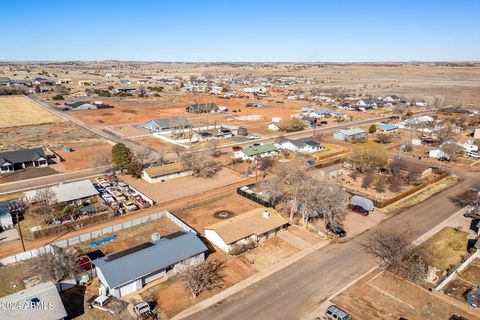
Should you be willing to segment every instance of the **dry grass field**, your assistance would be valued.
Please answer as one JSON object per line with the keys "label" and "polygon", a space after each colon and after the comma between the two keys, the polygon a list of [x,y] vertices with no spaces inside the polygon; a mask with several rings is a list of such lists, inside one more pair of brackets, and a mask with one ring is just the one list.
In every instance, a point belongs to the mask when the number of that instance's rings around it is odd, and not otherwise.
{"label": "dry grass field", "polygon": [[56,122],[59,118],[23,96],[2,96],[0,99],[0,114],[2,115],[0,118],[0,127],[9,127],[31,125]]}

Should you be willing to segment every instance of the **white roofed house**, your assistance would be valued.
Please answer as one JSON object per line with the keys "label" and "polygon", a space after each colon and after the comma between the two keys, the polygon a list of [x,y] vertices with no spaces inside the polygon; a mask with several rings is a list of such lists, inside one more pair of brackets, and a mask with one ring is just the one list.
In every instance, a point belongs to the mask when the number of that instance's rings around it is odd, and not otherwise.
{"label": "white roofed house", "polygon": [[321,145],[316,138],[308,137],[310,138],[292,139],[281,138],[275,145],[280,149],[284,149],[292,151],[307,153],[311,153],[319,151],[322,149]]}
{"label": "white roofed house", "polygon": [[220,222],[216,223],[205,228],[205,237],[213,244],[225,252],[232,254],[237,254],[239,247],[252,243],[256,244],[277,235],[280,232],[288,227],[288,221],[272,208],[258,208],[253,210]]}
{"label": "white roofed house", "polygon": [[67,314],[57,289],[56,285],[51,282],[45,282],[4,297],[0,298],[0,307],[5,306],[0,309],[0,319],[29,320],[57,320],[67,318]]}
{"label": "white roofed house", "polygon": [[365,138],[366,136],[366,132],[364,129],[360,128],[356,127],[358,128],[343,129],[338,131],[333,134],[333,138],[337,140],[347,141],[360,140]]}
{"label": "white roofed house", "polygon": [[[94,187],[91,181],[87,180],[80,181],[61,184],[49,187],[54,195],[52,202],[55,203],[69,203],[78,202],[76,203],[88,202],[89,199],[99,194],[98,190]],[[25,192],[26,197],[28,202],[35,202],[36,197],[38,192],[43,189],[34,190]]]}
{"label": "white roofed house", "polygon": [[95,266],[96,273],[103,286],[107,288],[110,294],[118,298],[135,292],[151,282],[164,277],[169,277],[183,271],[190,266],[196,265],[204,261],[207,248],[197,235],[192,232],[188,232],[172,237],[161,238],[160,240],[150,241],[104,257],[91,261]]}

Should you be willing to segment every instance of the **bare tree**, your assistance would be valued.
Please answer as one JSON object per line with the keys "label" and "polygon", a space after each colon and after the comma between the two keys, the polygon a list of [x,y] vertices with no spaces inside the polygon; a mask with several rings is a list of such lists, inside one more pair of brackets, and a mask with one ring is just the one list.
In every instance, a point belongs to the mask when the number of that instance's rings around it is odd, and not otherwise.
{"label": "bare tree", "polygon": [[262,171],[267,171],[274,167],[276,161],[275,160],[273,157],[260,157],[257,160],[256,165],[257,163],[257,168]]}
{"label": "bare tree", "polygon": [[350,161],[355,169],[361,172],[364,172],[368,170],[372,170],[380,168],[386,166],[387,162],[387,155],[385,150],[383,146],[376,144],[367,144],[354,147],[350,156]]}
{"label": "bare tree", "polygon": [[450,201],[454,203],[457,207],[462,208],[468,206],[479,206],[480,204],[480,194],[479,192],[480,186],[478,185],[473,188],[464,192],[462,192],[454,196],[450,197]]}
{"label": "bare tree", "polygon": [[441,148],[441,151],[445,153],[450,161],[454,161],[456,159],[464,153],[464,151],[463,147],[460,146],[455,143],[444,143]]}
{"label": "bare tree", "polygon": [[219,151],[218,148],[220,143],[219,142],[217,139],[212,139],[208,141],[208,150],[210,155],[213,156],[218,156]]}
{"label": "bare tree", "polygon": [[436,133],[437,139],[440,144],[444,143],[444,142],[454,138],[456,135],[454,128],[452,124],[449,124],[445,125],[436,131]]}
{"label": "bare tree", "polygon": [[145,167],[151,164],[156,161],[156,156],[155,151],[148,147],[142,146],[135,152],[138,160],[139,160],[141,164]]}
{"label": "bare tree", "polygon": [[376,141],[379,143],[383,144],[387,144],[391,142],[392,140],[392,136],[388,134],[382,133],[380,133],[376,135]]}
{"label": "bare tree", "polygon": [[203,152],[194,152],[188,153],[183,155],[181,159],[182,164],[184,168],[192,171],[194,176],[201,177],[213,177],[221,168],[221,164],[217,161],[210,155]]}
{"label": "bare tree", "polygon": [[402,182],[402,178],[399,176],[394,176],[394,175],[389,177],[388,182],[389,186],[389,190],[396,193],[400,191],[401,191]]}
{"label": "bare tree", "polygon": [[96,166],[111,166],[112,164],[112,160],[111,153],[109,152],[101,152],[96,155],[93,161],[93,164]]}
{"label": "bare tree", "polygon": [[381,193],[385,192],[386,184],[386,180],[384,176],[382,175],[383,176],[379,176],[377,180],[375,185],[377,192]]}
{"label": "bare tree", "polygon": [[362,188],[366,188],[365,189],[370,187],[373,181],[373,172],[374,171],[370,170],[368,171],[367,171],[363,178],[361,186]]}
{"label": "bare tree", "polygon": [[74,276],[74,275],[77,270],[77,255],[72,248],[65,249],[54,245],[50,245],[52,251],[38,256],[38,260],[33,266],[33,272],[41,275],[44,280],[51,280],[57,283],[66,278]]}
{"label": "bare tree", "polygon": [[195,266],[191,266],[186,269],[182,275],[182,277],[186,287],[190,290],[194,297],[198,296],[198,295],[207,290],[211,290],[218,287],[222,284],[224,277],[223,273],[224,265],[222,261],[216,260],[211,260],[209,261],[205,261]]}
{"label": "bare tree", "polygon": [[184,147],[178,144],[174,144],[172,148],[172,151],[177,155],[177,159],[180,159],[181,155],[184,150]]}
{"label": "bare tree", "polygon": [[385,269],[393,272],[399,274],[402,269],[404,260],[408,258],[413,253],[413,248],[408,238],[408,234],[406,231],[390,228],[381,228],[383,229],[378,229],[372,232],[362,244],[368,253],[374,257],[381,260],[380,266]]}

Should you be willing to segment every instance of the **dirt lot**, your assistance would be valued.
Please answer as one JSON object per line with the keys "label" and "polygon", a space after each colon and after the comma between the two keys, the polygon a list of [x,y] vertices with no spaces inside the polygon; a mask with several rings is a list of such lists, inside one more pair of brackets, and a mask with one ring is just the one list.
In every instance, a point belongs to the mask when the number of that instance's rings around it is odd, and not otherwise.
{"label": "dirt lot", "polygon": [[374,271],[333,299],[333,303],[349,313],[355,319],[363,319],[367,320],[374,319],[397,320],[401,317],[408,319],[447,319],[453,314],[465,316],[468,319],[479,319],[474,310],[473,310],[453,299],[446,296],[441,293],[431,292],[392,274],[379,271]]}
{"label": "dirt lot", "polygon": [[203,234],[204,228],[222,220],[214,217],[214,213],[218,211],[229,211],[235,216],[259,207],[261,206],[237,194],[232,193],[232,194],[215,199],[209,200],[203,203],[195,205],[194,207],[175,212],[178,216],[199,232]]}
{"label": "dirt lot", "polygon": [[112,146],[111,144],[107,143],[93,141],[90,143],[72,143],[68,144],[68,147],[72,148],[74,152],[68,152],[64,149],[57,149],[56,152],[66,161],[54,165],[54,168],[59,171],[70,171],[86,169],[96,166],[95,159],[99,154],[106,154],[110,155]]}
{"label": "dirt lot", "polygon": [[11,128],[0,128],[0,135],[2,139],[0,142],[0,151],[11,151],[28,148],[38,147],[63,148],[70,145],[72,143],[85,142],[90,143],[103,141],[92,133],[70,122],[55,122],[57,123],[33,125]]}
{"label": "dirt lot", "polygon": [[42,107],[23,96],[0,96],[0,114],[2,115],[0,118],[0,128],[40,124],[55,122],[61,120],[57,116],[47,111]]}
{"label": "dirt lot", "polygon": [[291,245],[285,241],[277,237],[274,237],[269,239],[264,242],[258,247],[243,254],[240,257],[245,263],[251,266],[258,271],[264,270],[299,251],[299,250]]}
{"label": "dirt lot", "polygon": [[101,250],[103,254],[108,255],[151,240],[151,233],[158,232],[163,237],[174,233],[181,230],[179,227],[167,218],[160,218],[160,219],[122,230],[113,233],[118,237],[114,240],[97,247],[93,248],[88,245],[88,241],[74,247],[83,252],[95,251],[96,250]]}
{"label": "dirt lot", "polygon": [[225,168],[212,178],[201,178],[190,176],[182,177],[151,184],[142,179],[135,179],[129,176],[121,176],[120,178],[130,185],[144,193],[159,204],[180,198],[187,197],[238,182],[247,179],[236,172]]}

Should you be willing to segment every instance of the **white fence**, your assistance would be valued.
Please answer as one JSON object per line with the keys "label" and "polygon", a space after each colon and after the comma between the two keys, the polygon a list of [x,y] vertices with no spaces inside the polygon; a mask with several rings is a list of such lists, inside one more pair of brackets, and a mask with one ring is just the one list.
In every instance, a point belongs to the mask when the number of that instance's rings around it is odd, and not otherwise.
{"label": "white fence", "polygon": [[480,251],[478,250],[474,253],[461,264],[445,279],[436,287],[435,288],[436,292],[441,290],[452,281],[456,279],[459,273],[463,271],[468,265],[480,255]]}
{"label": "white fence", "polygon": [[[165,217],[169,219],[185,232],[192,232],[196,234],[198,233],[182,220],[173,214],[165,210],[147,216],[141,217],[120,223],[100,229],[86,233],[63,240],[58,241],[53,243],[53,245],[64,248],[83,242],[91,240],[98,237],[102,237],[115,232],[152,221]],[[51,251],[51,247],[49,244],[45,246],[30,250],[7,257],[0,260],[0,264],[9,264],[30,259]]]}

